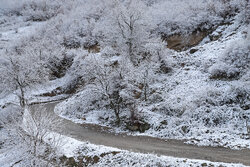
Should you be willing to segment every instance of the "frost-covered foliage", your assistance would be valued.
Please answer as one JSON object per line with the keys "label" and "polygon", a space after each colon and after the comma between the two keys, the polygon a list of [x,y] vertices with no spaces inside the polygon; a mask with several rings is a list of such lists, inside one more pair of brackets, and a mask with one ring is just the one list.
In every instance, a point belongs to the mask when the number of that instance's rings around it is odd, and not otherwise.
{"label": "frost-covered foliage", "polygon": [[242,13],[242,17],[243,19],[242,18],[243,23],[249,24],[250,22],[250,1],[246,1],[244,11]]}
{"label": "frost-covered foliage", "polygon": [[[83,112],[85,112],[92,108],[92,110],[101,109],[109,109],[113,110],[116,116],[118,122],[120,122],[120,114],[121,110],[125,110],[129,108],[128,106],[139,103],[143,100],[147,101],[150,96],[151,88],[151,84],[154,82],[156,75],[155,73],[161,71],[160,65],[156,64],[160,61],[157,58],[154,63],[153,59],[141,62],[139,66],[135,67],[127,57],[123,57],[106,55],[108,53],[106,52],[99,54],[89,54],[76,58],[72,66],[72,71],[75,75],[80,76],[84,81],[85,87],[83,92],[76,97],[77,105],[71,107],[75,107],[79,112],[79,106]],[[86,95],[87,92],[90,95]],[[164,59],[161,60],[164,62]],[[82,104],[84,101],[84,105]]]}
{"label": "frost-covered foliage", "polygon": [[228,1],[219,0],[219,1],[210,0],[206,1],[194,0],[186,0],[188,1],[180,0],[171,0],[169,1],[161,1],[158,3],[156,3],[152,6],[151,11],[154,19],[155,25],[160,25],[157,27],[157,31],[165,36],[168,36],[174,34],[183,33],[183,34],[187,33],[191,33],[195,31],[202,31],[212,29],[218,25],[222,23],[226,23],[230,22],[230,17],[231,17],[237,14],[237,12],[244,10],[245,1],[232,0]]}
{"label": "frost-covered foliage", "polygon": [[24,4],[24,3],[28,1],[26,0],[11,0],[13,1],[6,0],[2,0],[0,3],[1,9],[8,10],[18,8]]}
{"label": "frost-covered foliage", "polygon": [[228,46],[227,45],[227,49],[225,52],[220,58],[217,63],[210,68],[209,71],[211,75],[211,78],[218,79],[236,79],[243,75],[250,70],[250,48],[249,31],[245,39],[240,39],[237,41],[235,41]]}
{"label": "frost-covered foliage", "polygon": [[27,50],[19,51],[18,50],[8,53],[7,51],[6,53],[1,62],[0,61],[1,65],[0,70],[1,74],[0,78],[2,82],[1,82],[0,86],[4,92],[7,91],[11,92],[16,91],[16,93],[20,100],[20,105],[24,107],[26,102],[26,94],[25,94],[28,88],[29,89],[32,85],[46,81],[47,77],[47,70],[45,66],[43,61],[36,58],[38,58],[35,52],[31,49]]}
{"label": "frost-covered foliage", "polygon": [[[242,32],[248,28],[244,26],[238,31],[233,30],[236,34],[231,34],[235,24],[227,28],[223,34],[220,41],[215,41],[199,45],[197,53],[191,54],[187,51],[178,53],[165,50],[159,45],[152,47],[153,44],[147,44],[153,48],[148,50],[154,55],[150,62],[145,61],[141,62],[139,66],[131,66],[132,72],[127,74],[134,79],[132,83],[143,83],[143,70],[150,69],[150,78],[147,78],[149,96],[145,103],[144,90],[134,85],[133,89],[142,95],[137,100],[137,117],[141,118],[145,121],[151,124],[151,128],[143,134],[163,138],[188,139],[192,144],[231,147],[235,149],[249,147],[249,144],[246,127],[246,118],[250,117],[249,112],[249,80],[248,59],[243,56],[244,59],[235,61],[236,65],[225,60],[234,50],[237,51],[237,47],[243,48],[249,43],[239,43],[230,53],[228,50],[235,41],[239,41],[246,40]],[[78,104],[85,100],[88,93],[80,95],[89,88],[87,86],[85,90],[64,102],[57,107],[57,112],[62,116],[77,122],[82,122],[93,123],[108,126],[112,128],[117,132],[125,132],[137,135],[137,133],[131,132],[122,128],[114,128],[112,122],[115,118],[114,115],[103,108],[99,108],[90,103],[92,108],[87,111],[85,110],[86,104],[75,105],[76,99]],[[96,60],[104,60],[114,62],[120,60],[115,51],[107,47],[100,54],[96,55]],[[225,67],[228,70],[220,72],[231,79],[226,78],[218,79],[210,76],[214,69],[216,75],[217,68]],[[124,120],[130,116],[129,107],[122,109],[120,117]],[[165,69],[160,60],[163,60],[165,67],[172,67],[171,73],[164,73]],[[126,89],[122,89],[121,95],[129,95]],[[245,66],[239,66],[237,62],[245,63]],[[72,110],[78,106],[82,106],[77,110]],[[100,105],[100,100],[95,103]],[[109,77],[113,75],[111,71]],[[218,64],[220,63],[225,65],[223,66]]]}
{"label": "frost-covered foliage", "polygon": [[222,60],[223,61],[228,64],[230,64],[242,72],[247,71],[250,69],[250,40],[248,39],[243,39],[239,41],[235,41],[238,43],[231,45],[233,46],[229,46],[229,48],[226,52]]}
{"label": "frost-covered foliage", "polygon": [[[35,21],[45,21],[59,14],[64,12],[66,5],[66,1],[64,2],[65,1],[40,0],[20,0],[6,1],[4,0],[2,3],[1,7],[4,12],[9,15],[13,15],[22,16],[28,21],[30,20]],[[62,6],[65,5],[64,7]]]}
{"label": "frost-covered foliage", "polygon": [[220,62],[214,65],[209,69],[209,73],[211,74],[211,78],[214,79],[237,79],[237,78],[239,74],[239,70],[236,68],[230,65],[226,64],[222,62]]}
{"label": "frost-covered foliage", "polygon": [[44,110],[37,110],[34,114],[26,108],[23,114],[23,110],[19,108],[12,105],[8,105],[4,110],[1,110],[0,119],[0,123],[3,129],[0,131],[1,135],[1,139],[3,146],[1,149],[5,150],[6,155],[10,154],[14,155],[12,158],[7,160],[17,165],[26,166],[54,166],[60,164],[58,157],[57,149],[62,145],[60,138],[50,135],[50,131],[57,127],[61,126],[59,121],[55,119],[52,115],[46,114]]}
{"label": "frost-covered foliage", "polygon": [[145,45],[149,42],[150,38],[150,26],[151,20],[145,11],[147,11],[147,6],[143,2],[139,0],[140,1],[134,0],[136,1],[125,1],[125,3],[119,3],[117,2],[113,4],[112,3],[111,12],[102,19],[97,27],[98,34],[104,34],[103,40],[104,46],[112,46],[117,52],[126,56],[131,60],[133,64],[136,64],[143,58],[139,57],[143,52]]}
{"label": "frost-covered foliage", "polygon": [[[67,49],[80,48],[85,48],[92,52],[98,52],[100,49],[98,45],[106,46],[109,45],[117,45],[121,46],[112,48],[119,51],[129,50],[133,51],[135,55],[142,54],[141,49],[146,47],[145,45],[148,41],[150,36],[159,37],[158,33],[162,33],[168,36],[172,34],[189,32],[190,33],[197,29],[207,29],[215,27],[223,21],[224,17],[219,15],[230,16],[230,12],[235,14],[242,9],[244,1],[237,2],[232,0],[228,2],[216,1],[209,1],[207,2],[195,0],[183,1],[155,1],[150,5],[145,4],[144,1],[126,1],[122,2],[106,1],[89,1],[85,2],[77,1],[60,1],[41,0],[37,1],[28,1],[23,3],[29,8],[39,8],[36,14],[33,9],[27,9],[23,10],[28,13],[27,16],[32,17],[38,21],[40,16],[42,21],[52,17],[52,20],[45,25],[36,35],[32,37],[32,43],[36,41],[43,41],[47,43],[43,49],[50,48],[59,48],[63,46]],[[133,33],[129,35],[130,31],[129,25],[125,25],[130,21],[134,21],[133,26]],[[46,13],[48,8],[49,11],[55,11],[55,14]],[[129,15],[133,16],[132,20],[129,20]],[[29,14],[30,10],[35,14]],[[47,9],[40,12],[40,9]],[[53,16],[57,16],[55,20]],[[25,41],[30,40],[26,38]]]}
{"label": "frost-covered foliage", "polygon": [[[99,108],[103,109],[105,107],[114,111],[118,122],[120,122],[119,113],[120,115],[120,110],[128,109],[132,104],[139,103],[143,99],[147,101],[150,91],[150,84],[153,83],[154,78],[157,74],[155,73],[168,73],[170,70],[166,61],[167,50],[164,46],[164,43],[156,38],[150,36],[150,27],[147,27],[148,18],[141,12],[148,7],[143,2],[139,1],[129,1],[123,4],[118,2],[114,3],[106,4],[108,8],[113,7],[111,12],[101,17],[97,15],[92,16],[85,13],[85,17],[87,17],[87,21],[99,21],[95,28],[95,37],[99,37],[99,41],[98,41],[103,49],[99,54],[93,54],[83,53],[82,55],[78,53],[74,60],[70,71],[83,79],[86,85],[85,89],[91,89],[93,93],[97,93],[99,98],[94,100],[90,99],[82,100],[84,101],[88,100],[92,102],[95,109]],[[77,48],[81,46],[81,42],[75,43],[73,41],[73,48]],[[107,11],[103,9],[104,14]],[[93,34],[89,31],[86,31],[90,34]],[[84,107],[89,108],[86,104]],[[104,7],[103,3],[100,7]]]}
{"label": "frost-covered foliage", "polygon": [[[47,81],[55,84],[55,92],[46,94],[52,96],[65,92],[59,89],[75,90],[69,93],[76,93],[58,107],[58,114],[75,119],[80,122],[95,123],[112,127],[114,120],[121,121],[124,128],[128,122],[138,119],[148,122],[151,126],[145,134],[165,138],[190,139],[195,138],[196,143],[207,145],[216,145],[234,147],[241,142],[241,147],[249,147],[245,133],[245,119],[242,115],[247,113],[249,109],[249,37],[245,38],[246,24],[248,24],[249,2],[236,0],[210,0],[206,1],[196,0],[159,0],[155,1],[147,0],[105,0],[85,0],[56,1],[48,0],[31,1],[20,1],[10,9],[5,8],[0,17],[1,30],[0,41],[1,66],[1,92],[6,89],[6,84],[10,88],[27,88]],[[166,44],[159,38],[170,36],[174,34],[191,34],[197,31],[205,32],[206,37],[201,43],[191,50],[177,53],[166,48]],[[22,96],[22,90],[13,92]],[[214,33],[207,36],[212,31],[220,26]],[[220,141],[214,135],[223,137]],[[117,125],[115,130],[122,131]],[[20,87],[19,77],[23,83]],[[5,56],[6,50],[10,53]]]}

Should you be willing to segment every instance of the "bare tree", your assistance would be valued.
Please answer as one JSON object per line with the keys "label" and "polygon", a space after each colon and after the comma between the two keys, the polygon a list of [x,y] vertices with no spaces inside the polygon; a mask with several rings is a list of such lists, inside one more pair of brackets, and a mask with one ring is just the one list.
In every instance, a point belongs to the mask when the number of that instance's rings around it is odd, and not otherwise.
{"label": "bare tree", "polygon": [[28,50],[19,54],[15,53],[16,52],[10,53],[6,52],[6,54],[3,59],[0,66],[1,77],[0,75],[1,83],[1,87],[5,89],[5,91],[13,92],[14,93],[19,97],[20,105],[20,106],[24,108],[26,103],[26,91],[33,85],[42,82],[47,79],[47,70],[42,60],[40,59],[38,54],[32,51]]}
{"label": "bare tree", "polygon": [[83,65],[82,63],[83,69],[83,75],[85,79],[86,79],[88,84],[92,85],[93,92],[95,92],[101,95],[105,99],[108,101],[108,106],[113,110],[116,117],[117,124],[120,124],[120,114],[122,103],[122,98],[120,95],[120,91],[123,89],[121,85],[122,85],[124,77],[125,72],[122,66],[117,61],[111,62],[113,61],[107,61],[103,58],[100,55],[100,57],[89,55],[84,61]]}
{"label": "bare tree", "polygon": [[8,137],[11,142],[6,142],[5,147],[9,148],[13,148],[19,152],[24,156],[20,157],[15,157],[21,159],[17,161],[20,162],[24,161],[29,166],[59,166],[59,162],[57,159],[57,149],[63,144],[60,135],[52,133],[53,128],[58,128],[62,126],[62,122],[55,117],[51,114],[42,109],[38,109],[32,113],[30,110],[32,108],[26,108],[24,113],[22,117],[18,114],[20,113],[15,111],[6,113],[5,115],[1,115],[0,120],[1,124],[4,125],[4,129],[8,132]]}
{"label": "bare tree", "polygon": [[101,23],[99,27],[100,31],[104,32],[105,37],[104,41],[116,49],[122,54],[126,56],[131,60],[134,65],[138,64],[141,58],[140,56],[144,49],[144,45],[149,41],[150,37],[150,33],[149,31],[150,27],[148,23],[149,22],[146,18],[145,12],[146,6],[142,1],[138,0],[130,0],[123,2],[117,1],[113,1],[111,12],[109,14]]}

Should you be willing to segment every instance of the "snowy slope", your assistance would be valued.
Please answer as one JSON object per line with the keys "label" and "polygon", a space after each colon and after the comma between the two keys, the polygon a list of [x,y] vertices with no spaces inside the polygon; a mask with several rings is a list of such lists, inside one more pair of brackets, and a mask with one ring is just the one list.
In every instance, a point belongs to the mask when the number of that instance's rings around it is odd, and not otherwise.
{"label": "snowy slope", "polygon": [[[220,32],[221,36],[219,40],[211,41],[205,39],[201,44],[195,47],[198,51],[190,55],[189,51],[179,52],[174,52],[170,55],[175,62],[174,72],[170,75],[162,75],[158,77],[158,82],[151,86],[161,93],[161,97],[162,101],[151,104],[143,104],[139,107],[141,111],[140,116],[151,124],[151,128],[144,133],[129,132],[125,131],[134,135],[146,135],[168,139],[188,139],[188,143],[202,145],[229,147],[235,149],[246,148],[250,148],[250,140],[248,139],[245,119],[241,118],[243,114],[247,114],[250,110],[244,110],[236,103],[231,105],[225,104],[220,105],[215,103],[220,103],[236,96],[235,94],[238,89],[242,89],[248,91],[250,88],[249,80],[244,81],[245,78],[237,80],[214,80],[210,78],[209,68],[219,61],[229,48],[235,43],[245,38],[244,32],[248,30],[246,26],[240,26],[237,22],[229,26],[224,26],[220,27],[214,32]],[[80,103],[84,104],[84,98],[87,92],[83,91],[64,102],[60,103],[55,111],[63,117],[78,123],[90,123],[113,127],[108,120],[114,119],[112,112],[106,112],[102,110],[87,112],[77,109],[77,107],[84,107]],[[115,128],[114,131],[119,132],[123,132],[125,128]],[[125,116],[130,113],[124,112],[123,115]]]}

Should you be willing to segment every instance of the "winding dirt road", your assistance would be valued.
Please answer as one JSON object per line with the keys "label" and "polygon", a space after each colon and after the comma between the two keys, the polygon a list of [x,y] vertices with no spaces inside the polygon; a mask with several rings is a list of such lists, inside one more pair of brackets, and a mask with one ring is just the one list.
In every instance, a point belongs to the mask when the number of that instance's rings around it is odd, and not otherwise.
{"label": "winding dirt road", "polygon": [[[250,150],[247,149],[243,150],[233,150],[224,148],[214,147],[200,147],[193,145],[184,144],[184,141],[174,140],[164,140],[150,137],[142,136],[130,136],[122,134],[115,134],[109,133],[104,131],[102,127],[88,124],[83,125],[74,123],[68,120],[66,120],[54,114],[58,119],[62,121],[64,126],[56,130],[58,132],[63,133],[63,135],[69,136],[82,141],[88,141],[93,144],[109,146],[127,150],[135,152],[148,153],[152,153],[160,155],[172,156],[174,157],[195,159],[208,160],[214,162],[239,163],[250,166]],[[57,102],[52,103],[38,104],[43,106],[49,113],[54,113],[54,108]],[[33,109],[38,107],[37,105],[33,105]]]}

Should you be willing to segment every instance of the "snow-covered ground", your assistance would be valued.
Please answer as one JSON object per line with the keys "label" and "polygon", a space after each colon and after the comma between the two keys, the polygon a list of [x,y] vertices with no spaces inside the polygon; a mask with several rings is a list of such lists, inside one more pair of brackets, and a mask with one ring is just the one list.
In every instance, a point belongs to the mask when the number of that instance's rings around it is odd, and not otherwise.
{"label": "snow-covered ground", "polygon": [[[234,149],[250,148],[250,138],[247,134],[246,117],[250,117],[249,101],[250,87],[250,73],[249,64],[242,63],[245,67],[230,68],[238,59],[228,64],[223,56],[229,52],[243,50],[240,45],[245,45],[247,31],[250,40],[249,27],[243,24],[242,18],[237,16],[225,24],[218,26],[217,30],[204,39],[200,44],[190,49],[197,49],[193,54],[190,50],[179,52],[168,50],[163,57],[170,61],[172,72],[165,74],[157,74],[156,82],[150,85],[150,91],[154,92],[147,102],[140,101],[137,116],[150,124],[150,129],[143,133],[128,131],[123,123],[120,127],[114,125],[115,116],[113,112],[105,108],[99,109],[89,107],[86,99],[95,94],[87,87],[83,87],[74,94],[65,94],[59,91],[67,86],[78,74],[73,75],[77,68],[81,69],[76,62],[66,73],[64,77],[49,81],[45,83],[33,85],[25,92],[28,103],[50,101],[66,99],[57,105],[55,112],[62,117],[77,123],[90,123],[110,127],[112,132],[119,133],[126,133],[132,135],[144,135],[166,139],[186,139],[188,143],[198,145],[228,147]],[[84,10],[80,7],[70,12],[66,10],[79,5],[65,4],[65,9],[57,6],[56,2],[51,1],[49,6],[41,7],[33,10],[31,5],[30,11],[21,11],[7,15],[0,12],[0,61],[5,54],[16,47],[32,48],[45,50],[44,53],[57,58],[68,54],[76,59],[82,59],[88,52],[82,48],[78,49],[72,47],[70,42],[88,43],[92,44],[96,39],[93,29],[103,27],[108,25],[99,26],[95,15],[105,20],[100,15],[110,13],[102,9],[105,5],[93,10]],[[136,153],[103,146],[94,145],[87,142],[82,142],[72,138],[53,133],[51,135],[60,137],[63,144],[60,148],[59,152],[67,157],[96,159],[92,166],[212,166],[244,166],[239,164],[227,164],[204,161]],[[194,9],[188,11],[189,7],[185,4],[179,7],[184,14],[179,16],[180,20],[176,20],[177,27],[181,19],[185,31],[197,29],[197,25],[202,24],[205,16],[212,10],[215,14],[203,22],[215,21],[215,25],[223,18],[218,16],[228,9],[223,7],[223,11],[218,10],[219,6],[215,6],[208,10],[200,12],[207,8],[201,3],[197,14]],[[13,164],[27,155],[18,152],[18,147],[9,150],[2,149],[0,140],[0,166],[25,166],[25,162]],[[19,100],[15,91],[11,94],[6,93],[4,87],[0,93],[0,112],[10,108],[11,104],[19,105]],[[156,11],[161,8],[156,5],[151,10],[159,17],[157,21],[170,21],[167,30],[175,29],[176,10],[170,11],[172,20],[160,20],[165,18],[163,11]],[[210,77],[220,71],[223,67],[229,77],[244,71],[237,79],[214,79]],[[127,121],[130,114],[128,110],[124,110],[120,114],[122,121]],[[46,21],[34,21],[37,16],[42,18]],[[96,19],[82,18],[85,14]],[[98,56],[105,52],[102,47]],[[105,57],[113,62],[117,59],[111,58]],[[86,8],[91,8],[96,5],[94,0],[92,6]],[[250,62],[248,56],[244,62]],[[235,0],[231,2],[239,6]],[[186,17],[183,9],[187,9]],[[67,44],[69,38],[69,46],[62,46]],[[28,46],[33,42],[35,46]],[[61,94],[55,96],[54,92]],[[5,133],[1,128],[0,133]],[[27,41],[27,46],[23,45]],[[112,55],[117,53],[108,53]],[[187,22],[183,21],[188,18]]]}
{"label": "snow-covered ground", "polygon": [[[44,96],[43,94],[52,92],[54,90],[59,87],[63,87],[67,82],[68,78],[66,77],[64,77],[50,82],[36,85],[31,88],[27,90],[25,98],[27,99],[29,105],[30,104],[40,102],[58,101],[64,99],[68,98],[71,95],[67,94],[63,94],[55,96]],[[7,105],[12,104],[19,105],[19,101],[18,97],[15,92],[13,93],[8,94],[3,94],[1,99],[0,100],[0,107],[3,107]]]}
{"label": "snow-covered ground", "polygon": [[[240,167],[245,165],[237,164],[217,163],[207,161],[190,159],[178,158],[171,157],[165,156],[160,156],[152,154],[147,154],[135,153],[114,148],[110,147],[95,145],[85,142],[80,142],[74,139],[68,137],[64,137],[64,140],[68,142],[63,146],[61,151],[66,155],[71,157],[72,153],[77,152],[77,154],[73,154],[75,156],[80,156],[78,157],[84,156],[95,157],[93,156],[103,157],[95,164],[92,165],[95,166],[118,166],[122,167],[127,166],[162,166],[160,165],[167,166],[184,166],[201,166],[207,164],[207,166],[212,166],[210,165],[219,166],[238,166]],[[78,148],[72,150],[72,145],[73,147],[74,148]]]}
{"label": "snow-covered ground", "polygon": [[[161,75],[158,82],[151,87],[160,92],[160,102],[156,102],[152,104],[143,103],[139,106],[140,116],[152,126],[146,133],[132,132],[128,131],[124,126],[120,127],[114,127],[112,122],[115,118],[112,111],[98,110],[87,111],[83,109],[85,104],[84,98],[89,95],[88,90],[85,90],[62,102],[56,108],[56,113],[65,118],[73,121],[77,123],[91,123],[111,127],[113,132],[120,133],[125,132],[134,135],[145,135],[167,139],[188,139],[187,143],[208,146],[219,146],[228,147],[234,149],[250,148],[250,141],[247,132],[246,121],[242,116],[243,114],[250,116],[250,110],[242,110],[238,104],[227,105],[229,104],[218,105],[214,104],[210,105],[209,102],[214,103],[218,101],[222,101],[235,98],[238,89],[246,90],[249,95],[250,87],[250,81],[243,77],[242,79],[230,81],[226,80],[214,80],[210,79],[209,68],[220,59],[231,46],[244,38],[247,27],[242,27],[238,28],[238,22],[229,26],[218,27],[217,31],[221,33],[222,37],[218,40],[208,42],[206,38],[201,44],[195,47],[198,51],[191,55],[189,51],[179,52],[173,52],[171,56],[177,65],[172,75]],[[120,117],[126,117],[130,112],[124,111]],[[180,66],[177,64],[183,64]],[[177,115],[181,113],[181,116]]]}
{"label": "snow-covered ground", "polygon": [[[90,159],[96,157],[94,158],[98,159],[88,166],[92,166],[101,167],[106,166],[128,167],[135,166],[133,167],[150,166],[169,166],[173,167],[200,166],[212,166],[217,167],[221,166],[230,167],[245,167],[241,164],[230,164],[226,163],[214,162],[199,160],[191,159],[177,158],[165,156],[160,156],[153,154],[149,154],[135,153],[114,148],[98,145],[94,145],[87,142],[82,142],[72,138],[54,133],[51,133],[51,136],[56,136],[60,139],[62,144],[59,150],[58,150],[61,155],[64,155],[69,158],[74,157],[77,163],[82,157],[83,159],[83,163],[87,163],[87,159],[84,159],[83,157],[87,157]],[[8,167],[15,163],[19,161],[23,155],[18,155],[19,151],[13,150],[2,150],[0,153],[0,161],[1,167]],[[14,166],[18,167],[23,167],[26,163],[21,161]],[[12,155],[16,152],[15,156]]]}

